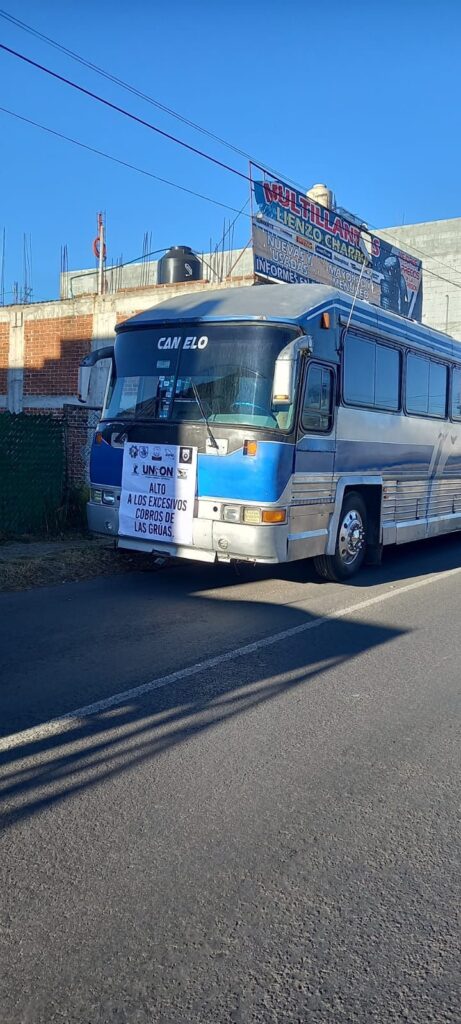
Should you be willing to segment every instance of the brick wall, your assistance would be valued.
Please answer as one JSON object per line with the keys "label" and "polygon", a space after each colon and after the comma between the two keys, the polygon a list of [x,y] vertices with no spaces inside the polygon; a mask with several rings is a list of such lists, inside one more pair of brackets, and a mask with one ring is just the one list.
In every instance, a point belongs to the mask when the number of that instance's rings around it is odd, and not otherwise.
{"label": "brick wall", "polygon": [[64,420],[64,408],[66,407],[61,406],[57,408],[46,408],[48,407],[39,408],[32,406],[28,407],[26,403],[22,411],[24,414],[28,414],[36,416],[43,416],[59,420]]}
{"label": "brick wall", "polygon": [[135,316],[146,310],[142,308],[140,309],[134,309],[131,311],[122,313],[118,312],[116,315],[116,323],[119,324],[134,316]]}
{"label": "brick wall", "polygon": [[67,472],[67,488],[79,487],[88,483],[88,467],[92,437],[98,421],[99,416],[97,411],[89,409],[84,406],[66,405],[63,410]]}
{"label": "brick wall", "polygon": [[9,346],[9,324],[2,323],[0,326],[0,394],[7,392],[7,375]]}
{"label": "brick wall", "polygon": [[79,363],[82,357],[91,350],[92,315],[78,315],[56,318],[25,320],[24,395],[71,395],[76,393]]}

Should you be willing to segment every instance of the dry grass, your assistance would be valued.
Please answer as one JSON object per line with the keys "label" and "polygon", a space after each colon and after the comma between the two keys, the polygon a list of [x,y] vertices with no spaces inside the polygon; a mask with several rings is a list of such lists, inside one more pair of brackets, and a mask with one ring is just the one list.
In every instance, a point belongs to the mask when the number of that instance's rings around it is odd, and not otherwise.
{"label": "dry grass", "polygon": [[87,545],[69,546],[39,555],[27,554],[20,557],[0,561],[0,592],[20,591],[33,588],[86,580],[97,577],[115,575],[136,571],[154,571],[157,567],[152,557],[136,553],[117,551],[112,548],[89,542]]}

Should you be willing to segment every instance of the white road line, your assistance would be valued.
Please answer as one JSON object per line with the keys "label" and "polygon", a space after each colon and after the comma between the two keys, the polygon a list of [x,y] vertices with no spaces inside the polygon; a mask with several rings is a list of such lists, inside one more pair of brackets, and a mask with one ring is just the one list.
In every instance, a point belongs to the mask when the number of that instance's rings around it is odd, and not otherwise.
{"label": "white road line", "polygon": [[454,576],[461,573],[461,566],[424,578],[403,586],[390,589],[376,596],[317,618],[305,623],[298,625],[179,670],[80,708],[36,726],[0,739],[0,752],[4,752],[66,731],[75,727],[76,722],[117,707],[164,687],[217,667],[238,658],[256,653],[260,650],[345,617],[404,594]]}

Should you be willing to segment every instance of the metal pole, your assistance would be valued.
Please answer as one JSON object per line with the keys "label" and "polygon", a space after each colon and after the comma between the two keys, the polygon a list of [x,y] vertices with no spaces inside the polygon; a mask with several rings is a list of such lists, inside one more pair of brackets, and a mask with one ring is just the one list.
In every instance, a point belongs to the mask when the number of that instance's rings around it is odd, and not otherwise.
{"label": "metal pole", "polygon": [[6,238],[6,230],[4,226],[3,231],[2,254],[2,263],[0,285],[0,301],[2,306],[6,305],[5,304],[5,260]]}
{"label": "metal pole", "polygon": [[102,296],[104,289],[104,226],[102,214],[100,213],[98,218],[99,238],[99,256],[98,279],[98,294]]}

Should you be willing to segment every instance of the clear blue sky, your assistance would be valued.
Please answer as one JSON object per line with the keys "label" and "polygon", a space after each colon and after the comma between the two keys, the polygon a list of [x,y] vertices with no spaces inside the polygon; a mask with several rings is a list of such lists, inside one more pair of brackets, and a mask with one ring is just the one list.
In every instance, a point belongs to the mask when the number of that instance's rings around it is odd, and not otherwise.
{"label": "clear blue sky", "polygon": [[[2,0],[5,10],[172,108],[307,187],[324,181],[334,190],[338,202],[376,227],[461,216],[460,50],[461,6],[457,0],[347,0],[287,0],[283,3],[248,0],[176,0],[170,4],[151,0],[40,0]],[[57,296],[61,245],[67,243],[71,269],[94,266],[91,246],[99,208],[107,213],[108,259],[132,259],[141,254],[144,231],[152,232],[153,249],[185,243],[200,251],[219,240],[228,212],[63,142],[1,113],[0,232],[6,227],[5,289],[23,280],[23,233],[32,234],[34,300]],[[240,209],[249,191],[245,181],[215,167],[0,51],[1,105],[114,155]],[[245,160],[84,68],[41,41],[0,19],[1,41],[246,172]],[[235,226],[235,245],[246,244],[251,228],[243,216]]]}

